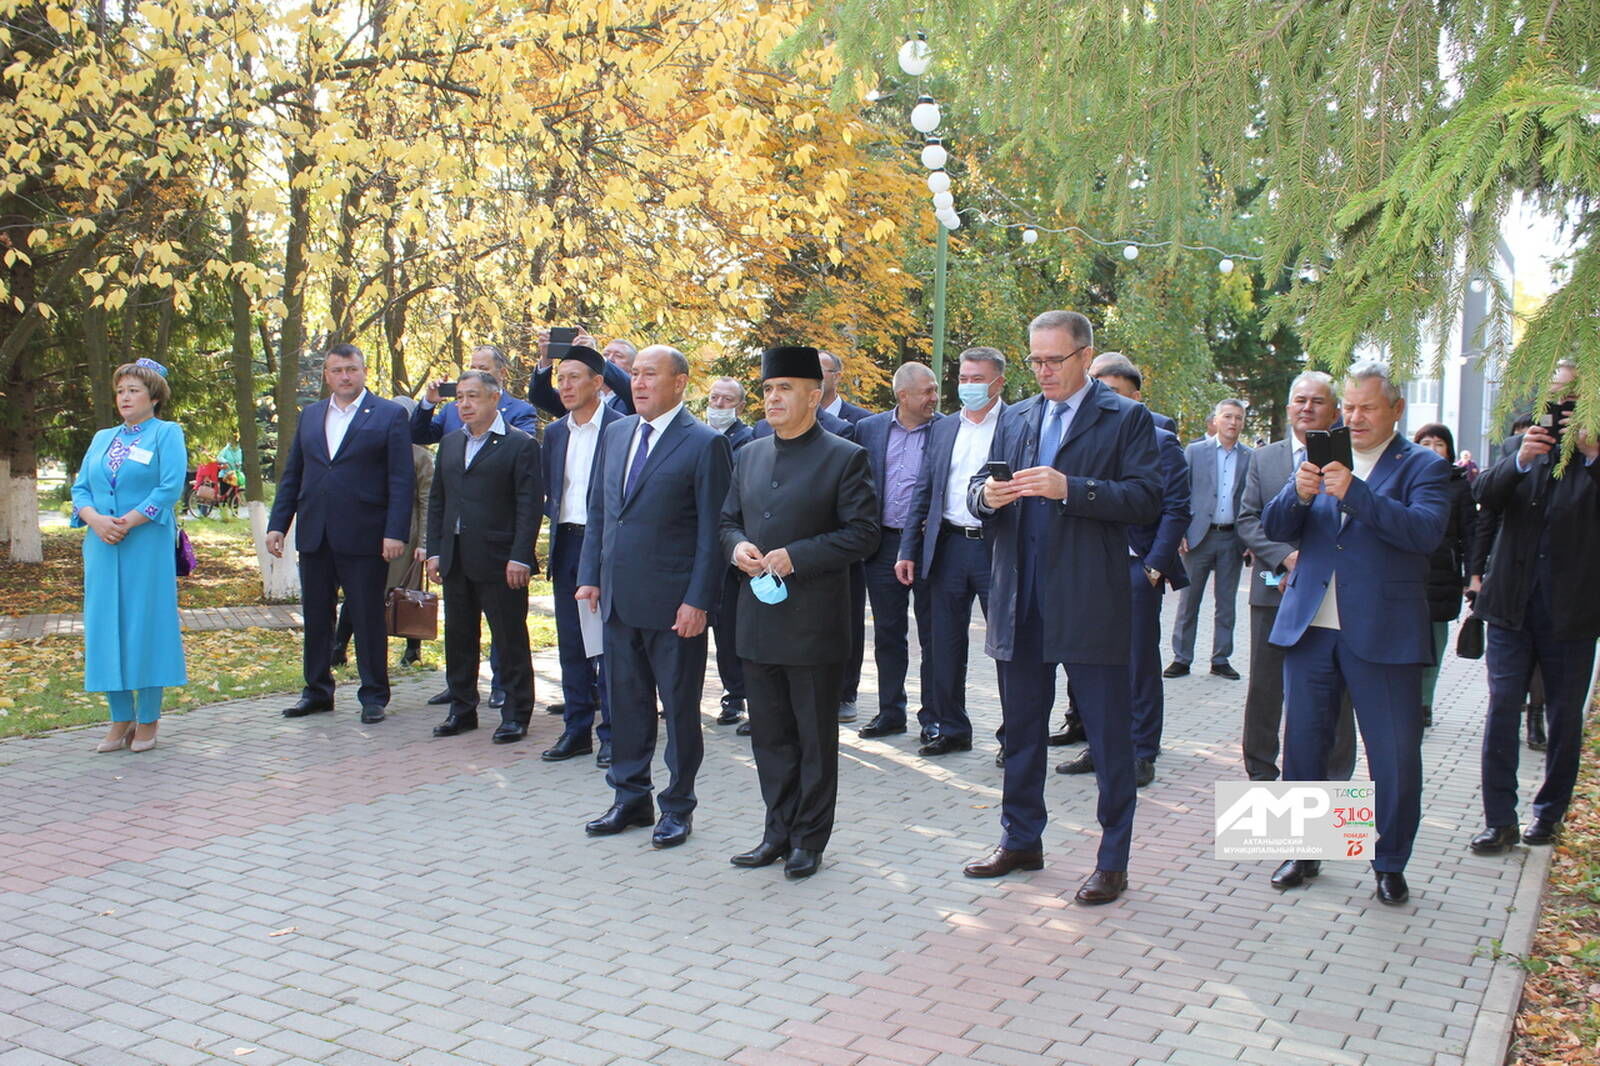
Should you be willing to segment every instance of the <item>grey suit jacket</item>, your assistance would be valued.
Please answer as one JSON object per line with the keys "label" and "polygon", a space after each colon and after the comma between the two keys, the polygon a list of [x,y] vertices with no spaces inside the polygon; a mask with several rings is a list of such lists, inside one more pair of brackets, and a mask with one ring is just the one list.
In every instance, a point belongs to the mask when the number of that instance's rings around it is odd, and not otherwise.
{"label": "grey suit jacket", "polygon": [[[1187,446],[1185,456],[1190,473],[1191,518],[1186,537],[1189,548],[1194,549],[1202,543],[1216,519],[1217,475],[1216,447],[1214,442],[1202,439]],[[1238,515],[1253,451],[1241,441],[1235,446],[1239,454],[1233,485],[1233,498],[1235,521]]]}
{"label": "grey suit jacket", "polygon": [[1291,437],[1270,443],[1251,454],[1242,501],[1238,512],[1237,531],[1253,558],[1248,602],[1253,606],[1277,607],[1281,601],[1281,588],[1267,585],[1261,576],[1265,573],[1281,574],[1282,561],[1298,548],[1298,544],[1271,540],[1263,531],[1260,516],[1265,506],[1294,474],[1293,453],[1297,442]]}

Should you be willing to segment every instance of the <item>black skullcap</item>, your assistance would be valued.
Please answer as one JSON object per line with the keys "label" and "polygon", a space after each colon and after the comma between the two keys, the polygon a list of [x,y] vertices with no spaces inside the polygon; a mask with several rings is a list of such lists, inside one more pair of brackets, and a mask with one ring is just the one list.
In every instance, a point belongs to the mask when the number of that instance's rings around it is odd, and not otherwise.
{"label": "black skullcap", "polygon": [[804,346],[780,346],[766,349],[763,353],[761,377],[763,381],[772,378],[795,378],[822,381],[823,375],[818,348]]}
{"label": "black skullcap", "polygon": [[560,358],[564,360],[575,360],[583,364],[596,374],[603,374],[603,370],[605,361],[600,353],[588,346],[574,344]]}

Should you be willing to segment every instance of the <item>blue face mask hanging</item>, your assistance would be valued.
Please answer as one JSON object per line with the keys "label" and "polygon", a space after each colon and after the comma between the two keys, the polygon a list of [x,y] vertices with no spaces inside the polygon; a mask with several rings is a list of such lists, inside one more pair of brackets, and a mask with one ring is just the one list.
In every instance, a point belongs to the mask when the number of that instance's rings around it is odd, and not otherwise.
{"label": "blue face mask hanging", "polygon": [[768,604],[777,604],[786,600],[788,594],[786,585],[772,573],[768,572],[757,576],[751,580],[750,587],[753,594],[760,602]]}

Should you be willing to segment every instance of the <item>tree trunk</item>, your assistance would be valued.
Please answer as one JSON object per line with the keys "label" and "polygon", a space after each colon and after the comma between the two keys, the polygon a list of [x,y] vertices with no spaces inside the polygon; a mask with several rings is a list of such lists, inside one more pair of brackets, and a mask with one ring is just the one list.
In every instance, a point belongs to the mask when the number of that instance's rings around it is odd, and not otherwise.
{"label": "tree trunk", "polygon": [[0,435],[0,455],[8,459],[10,466],[8,520],[10,536],[10,557],[13,562],[39,563],[43,561],[42,544],[38,516],[37,473],[37,444],[39,431],[38,400],[38,381],[34,371],[36,352],[30,347],[23,350],[6,375],[4,393],[8,400],[16,404],[16,422]]}
{"label": "tree trunk", "polygon": [[[232,356],[238,437],[243,459],[247,501],[264,500],[256,416],[255,388],[253,369],[253,327],[250,296],[239,275],[230,276],[229,289],[232,329]],[[251,262],[253,257],[245,205],[245,173],[241,156],[236,156],[231,168],[236,200],[229,214],[230,240],[230,260],[235,263]]]}
{"label": "tree trunk", "polygon": [[10,506],[11,472],[9,456],[0,456],[0,543],[5,543],[10,541]]}
{"label": "tree trunk", "polygon": [[297,602],[301,597],[297,552],[295,548],[295,524],[292,520],[286,535],[282,559],[275,557],[264,548],[269,512],[262,501],[251,501],[248,505],[248,513],[257,554],[263,578],[263,598],[268,602]]}
{"label": "tree trunk", "polygon": [[[282,297],[285,313],[279,340],[278,371],[275,393],[278,424],[277,477],[281,479],[297,427],[299,377],[305,340],[305,283],[307,270],[306,251],[310,228],[309,190],[300,186],[296,179],[313,167],[314,159],[300,147],[302,140],[291,148],[288,161],[289,217],[286,240]],[[314,115],[314,95],[309,86],[300,94],[305,115]],[[309,129],[304,133],[307,139],[313,131]]]}
{"label": "tree trunk", "polygon": [[103,307],[86,307],[83,313],[83,341],[89,379],[89,389],[95,429],[111,425],[116,419],[109,333],[109,317]]}

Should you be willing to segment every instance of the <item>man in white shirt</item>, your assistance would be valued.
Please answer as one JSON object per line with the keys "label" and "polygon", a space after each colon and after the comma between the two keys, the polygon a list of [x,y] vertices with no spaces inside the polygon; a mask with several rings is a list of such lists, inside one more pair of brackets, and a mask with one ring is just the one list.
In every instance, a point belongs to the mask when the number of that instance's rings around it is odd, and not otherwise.
{"label": "man in white shirt", "polygon": [[924,576],[931,592],[930,691],[923,696],[931,721],[923,731],[921,754],[934,756],[971,749],[972,727],[966,708],[966,685],[971,607],[975,597],[987,618],[991,560],[981,521],[971,513],[966,500],[969,483],[986,464],[1003,405],[1005,356],[994,347],[970,347],[960,355],[958,393],[960,414],[932,425],[911,509],[900,543],[896,575],[905,585]]}

